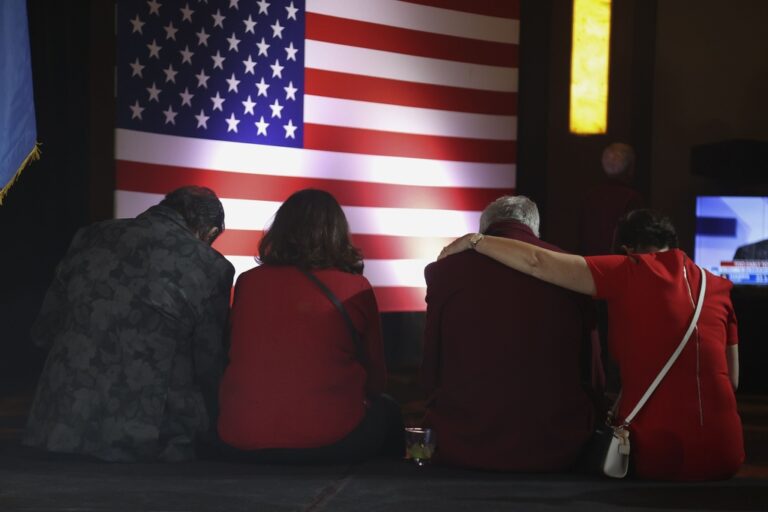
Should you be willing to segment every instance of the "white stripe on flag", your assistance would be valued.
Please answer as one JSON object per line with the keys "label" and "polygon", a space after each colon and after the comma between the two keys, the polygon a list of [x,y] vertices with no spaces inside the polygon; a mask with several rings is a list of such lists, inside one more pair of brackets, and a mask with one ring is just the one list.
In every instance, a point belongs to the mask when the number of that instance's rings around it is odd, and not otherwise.
{"label": "white stripe on flag", "polygon": [[210,170],[276,176],[299,177],[405,185],[445,187],[510,189],[515,187],[515,164],[475,163],[334,152],[180,137],[122,129],[116,129],[116,159],[136,162]]}
{"label": "white stripe on flag", "polygon": [[[435,260],[421,259],[409,259],[377,260],[365,260],[364,276],[369,280],[372,286],[413,287],[421,288],[426,286],[424,279],[424,267]],[[253,256],[225,256],[235,266],[235,281],[240,274],[257,266],[257,262]]]}
{"label": "white stripe on flag", "polygon": [[304,122],[328,125],[404,133],[495,140],[516,140],[516,116],[477,114],[394,105],[310,95],[304,97]]}
{"label": "white stripe on flag", "polygon": [[[477,230],[481,212],[452,210],[342,206],[349,223],[351,233],[360,234],[420,237],[455,237]],[[281,202],[221,198],[225,211],[226,228],[242,230],[263,230],[269,226],[274,214],[280,206]],[[163,195],[117,190],[115,197],[115,209],[117,218],[134,217],[149,207],[162,201]]]}
{"label": "white stripe on flag", "polygon": [[305,66],[309,68],[413,82],[490,91],[517,92],[518,74],[517,68],[455,62],[446,60],[414,56],[311,40],[305,42]]}
{"label": "white stripe on flag", "polygon": [[515,44],[519,39],[519,24],[518,20],[448,10],[439,8],[389,0],[306,0],[306,11],[331,16],[428,32],[481,40]]}

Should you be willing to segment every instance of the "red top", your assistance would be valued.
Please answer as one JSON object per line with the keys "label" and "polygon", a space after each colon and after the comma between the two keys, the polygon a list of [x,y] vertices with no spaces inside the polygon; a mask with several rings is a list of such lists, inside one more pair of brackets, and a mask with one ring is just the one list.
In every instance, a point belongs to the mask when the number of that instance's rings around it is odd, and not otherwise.
{"label": "red top", "polygon": [[366,394],[383,393],[386,377],[378,308],[371,285],[363,276],[330,269],[313,272],[330,289],[345,306],[367,349],[368,368],[364,368],[357,359],[354,343],[341,314],[321,290],[295,267],[263,265],[242,274],[237,281],[231,316],[231,337],[230,360],[220,386],[220,413],[218,428],[222,440],[233,447],[248,450],[267,448],[299,448],[325,446],[341,439],[356,427],[364,415]]}
{"label": "red top", "polygon": [[[473,251],[466,251],[431,264],[425,270],[427,285],[427,312],[422,380],[432,396],[424,422],[435,429],[437,448],[435,457],[439,462],[483,469],[518,471],[557,471],[569,467],[576,459],[592,431],[594,413],[592,404],[582,384],[589,379],[589,334],[593,326],[592,300],[586,297],[522,274]],[[488,233],[520,240],[556,250],[534,236],[530,229],[517,221],[493,224]]]}
{"label": "red top", "polygon": [[[744,459],[742,428],[727,368],[726,345],[738,343],[736,319],[730,299],[731,282],[708,273],[704,306],[696,329],[674,365],[630,426],[632,449],[637,475],[644,478],[680,480],[703,480],[728,478],[738,470]],[[609,347],[619,366],[623,385],[619,414],[619,420],[629,414],[680,342],[692,318],[701,282],[700,271],[681,250],[670,250],[663,252],[626,256],[598,256],[586,258],[596,285],[596,297],[607,300],[609,320]],[[684,265],[690,280],[690,295],[683,274]]]}

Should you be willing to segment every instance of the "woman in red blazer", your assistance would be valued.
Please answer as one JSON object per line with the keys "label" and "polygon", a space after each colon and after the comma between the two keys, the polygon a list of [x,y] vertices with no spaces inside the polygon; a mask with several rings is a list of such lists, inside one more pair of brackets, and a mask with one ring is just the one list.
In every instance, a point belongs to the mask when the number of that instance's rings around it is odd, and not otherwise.
{"label": "woman in red blazer", "polygon": [[[237,280],[231,316],[231,336],[230,361],[221,382],[218,430],[226,453],[237,458],[270,462],[345,462],[358,461],[382,453],[403,456],[402,421],[398,405],[383,394],[386,377],[379,314],[376,299],[370,284],[362,275],[363,265],[361,252],[350,243],[348,225],[342,209],[332,195],[324,191],[308,189],[295,193],[279,208],[272,225],[259,243],[260,266],[244,273]],[[344,306],[359,337],[357,346],[341,312],[321,289],[304,271],[308,271],[330,290]]]}

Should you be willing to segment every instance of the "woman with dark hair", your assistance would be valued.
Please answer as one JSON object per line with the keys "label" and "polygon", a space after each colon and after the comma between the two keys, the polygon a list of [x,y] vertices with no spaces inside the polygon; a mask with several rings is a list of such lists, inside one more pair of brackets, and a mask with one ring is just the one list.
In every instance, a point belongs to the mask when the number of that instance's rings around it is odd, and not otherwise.
{"label": "woman with dark hair", "polygon": [[226,454],[239,459],[269,462],[354,462],[380,454],[403,455],[402,422],[398,405],[383,394],[386,376],[378,308],[372,288],[363,274],[362,253],[350,243],[347,220],[337,201],[326,191],[307,189],[295,193],[279,208],[271,226],[260,242],[260,266],[242,274],[237,281],[231,315],[230,360],[220,387],[220,413],[218,429]]}
{"label": "woman with dark hair", "polygon": [[[620,220],[616,232],[615,247],[619,255],[585,257],[551,251],[515,240],[472,234],[459,238],[444,249],[440,258],[468,249],[473,249],[519,271],[557,285],[608,301],[609,347],[620,368],[622,391],[616,420],[623,423],[680,343],[693,317],[702,281],[702,272],[678,246],[674,228],[667,218],[648,210],[634,210]],[[734,393],[738,383],[738,354],[736,321],[730,298],[731,282],[707,273],[703,307],[695,330],[676,361],[630,425],[634,474],[641,478],[675,480],[714,480],[732,477],[744,461],[743,436]]]}

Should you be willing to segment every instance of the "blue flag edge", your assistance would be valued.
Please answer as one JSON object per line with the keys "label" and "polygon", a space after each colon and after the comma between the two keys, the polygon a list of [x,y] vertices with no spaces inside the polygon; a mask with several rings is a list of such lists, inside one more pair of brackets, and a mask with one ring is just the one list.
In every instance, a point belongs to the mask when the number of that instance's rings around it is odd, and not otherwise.
{"label": "blue flag edge", "polygon": [[0,55],[0,67],[7,72],[15,69],[16,73],[9,72],[0,87],[0,91],[7,93],[10,103],[3,105],[2,113],[9,118],[7,124],[1,123],[7,127],[14,125],[12,119],[16,119],[16,133],[8,133],[2,164],[0,171],[0,205],[25,168],[33,161],[40,158],[40,144],[36,140],[36,130],[34,102],[32,91],[32,76],[26,6],[25,0],[3,1],[0,11],[0,24],[3,28],[2,47],[22,51],[7,55]]}

